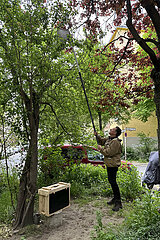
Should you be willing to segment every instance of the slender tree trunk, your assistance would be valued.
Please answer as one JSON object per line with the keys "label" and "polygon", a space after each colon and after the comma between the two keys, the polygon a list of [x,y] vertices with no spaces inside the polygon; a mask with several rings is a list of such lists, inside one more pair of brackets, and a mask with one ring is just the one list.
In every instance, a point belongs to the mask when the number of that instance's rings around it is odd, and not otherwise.
{"label": "slender tree trunk", "polygon": [[34,201],[34,200],[37,189],[36,185],[37,179],[37,175],[38,155],[38,136],[37,138],[39,121],[36,119],[39,119],[39,112],[38,109],[34,112],[34,114],[30,114],[30,137],[29,148],[28,150],[24,168],[22,174],[20,181],[20,185],[19,189],[18,200],[16,210],[16,218],[14,226],[15,228],[19,227],[23,227],[30,224],[33,224]]}

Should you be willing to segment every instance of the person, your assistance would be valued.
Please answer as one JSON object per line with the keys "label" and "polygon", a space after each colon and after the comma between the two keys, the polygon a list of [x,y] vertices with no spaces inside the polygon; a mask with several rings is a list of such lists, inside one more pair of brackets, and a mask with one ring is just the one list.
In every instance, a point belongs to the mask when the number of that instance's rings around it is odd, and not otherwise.
{"label": "person", "polygon": [[[160,184],[160,174],[159,157],[159,151],[153,151],[152,153],[151,151],[149,158],[149,162],[145,171],[144,175],[142,177],[142,186],[145,186],[145,182],[146,183],[148,188],[151,189],[152,189],[155,184]],[[158,192],[160,190],[159,188]]]}
{"label": "person", "polygon": [[122,149],[121,144],[121,140],[118,138],[121,134],[121,130],[117,125],[117,127],[110,129],[109,136],[108,138],[103,138],[95,132],[94,133],[95,136],[99,145],[98,144],[98,149],[104,156],[104,161],[107,167],[108,179],[112,189],[114,197],[113,198],[111,201],[107,202],[108,205],[113,205],[115,206],[111,209],[114,211],[119,211],[122,207],[121,197],[119,187],[116,180],[118,168],[121,164],[121,158],[120,160]]}

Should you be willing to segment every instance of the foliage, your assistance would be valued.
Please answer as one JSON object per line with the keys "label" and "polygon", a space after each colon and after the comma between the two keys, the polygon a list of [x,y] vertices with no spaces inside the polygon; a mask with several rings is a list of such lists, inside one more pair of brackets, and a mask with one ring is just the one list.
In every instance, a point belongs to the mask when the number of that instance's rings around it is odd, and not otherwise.
{"label": "foliage", "polygon": [[101,167],[102,166],[97,166],[95,167],[90,164],[82,164],[78,165],[74,164],[72,168],[68,167],[65,172],[65,177],[69,179],[68,180],[72,182],[72,181],[76,181],[88,187],[91,187],[92,184],[100,183],[101,181],[105,180],[107,176],[106,175],[106,170]]}
{"label": "foliage", "polygon": [[[103,121],[107,122],[112,117],[118,117],[123,120],[129,118],[128,109],[129,105],[124,101],[123,92],[119,88],[119,84],[115,85],[115,80],[117,72],[113,75],[115,76],[108,79],[104,75],[114,67],[114,57],[112,57],[112,51],[108,48],[104,50],[100,43],[94,44],[91,39],[86,38],[84,47],[83,48],[83,56],[85,52],[87,54],[83,58],[83,62],[81,61],[80,63],[83,68],[82,71],[85,80],[88,74],[87,78],[91,79],[89,82],[89,84],[92,79],[92,83],[88,86],[86,86],[88,91],[88,87],[91,93],[89,95],[91,102],[91,106],[93,105],[97,113],[101,113]],[[88,70],[89,67],[89,72]]]}
{"label": "foliage", "polygon": [[[58,181],[71,182],[71,197],[85,198],[87,196],[108,196],[112,195],[112,191],[107,179],[107,173],[106,169],[105,169],[100,166],[93,166],[89,164],[81,164],[77,165],[75,164],[64,169],[66,170],[61,172],[63,173],[56,175],[58,171],[62,171],[55,169],[55,179],[54,176],[54,172],[52,178],[43,174],[39,169],[38,180],[38,188],[45,186],[52,185]],[[124,169],[119,169],[118,174],[118,181],[123,199],[127,200],[131,200],[135,199],[135,197],[139,195],[142,190],[140,186],[140,183],[137,171],[133,170],[131,171],[126,168]],[[2,189],[0,204],[4,206],[1,208],[3,212],[1,216],[1,221],[4,221],[7,214],[12,214],[9,216],[12,216],[13,211],[11,211],[11,203],[9,200],[8,203],[9,205],[5,207],[4,203],[9,198],[9,193],[6,187]]]}
{"label": "foliage", "polygon": [[[24,167],[20,182],[20,189],[17,204],[15,226],[31,223],[33,218],[31,216],[33,213],[34,197],[36,190],[38,155],[38,137],[39,123],[42,128],[39,135],[47,133],[48,139],[53,141],[53,137],[57,140],[58,137],[69,135],[70,139],[73,139],[72,133],[77,129],[77,136],[80,131],[80,116],[76,114],[73,108],[74,104],[70,105],[71,97],[67,102],[68,96],[76,95],[79,90],[75,75],[67,78],[68,74],[67,70],[71,69],[74,65],[71,60],[67,65],[64,48],[69,45],[69,41],[62,42],[57,34],[57,25],[62,22],[67,26],[69,23],[69,16],[76,14],[70,11],[70,6],[65,3],[59,5],[59,1],[50,1],[48,6],[42,1],[22,1],[4,0],[0,6],[0,21],[1,25],[0,36],[0,44],[1,62],[0,67],[1,71],[0,80],[0,90],[3,97],[0,104],[5,108],[5,112],[7,127],[12,128],[16,136],[26,144],[28,145],[28,150]],[[64,123],[68,122],[67,129],[61,123],[62,118]],[[62,111],[64,103],[67,106],[68,114],[66,114],[66,108]],[[51,118],[47,118],[46,125],[44,123],[47,117],[52,113]],[[59,114],[61,115],[61,120],[57,119]],[[56,134],[55,135],[51,134],[53,130]],[[67,58],[73,60],[73,53],[71,58]],[[56,100],[63,99],[63,102],[59,101]],[[62,108],[58,106],[62,103]],[[71,71],[74,75],[75,70]],[[52,136],[49,139],[48,134]],[[49,107],[51,112],[48,110]],[[54,124],[49,124],[51,122]]]}
{"label": "foliage", "polygon": [[[87,17],[85,22],[86,28],[85,32],[87,40],[86,42],[73,41],[73,45],[80,49],[78,52],[78,60],[81,60],[83,56],[82,45],[86,44],[87,48],[86,60],[90,57],[89,53],[93,50],[92,55],[92,59],[82,66],[82,75],[85,79],[85,85],[90,93],[91,104],[93,102],[92,93],[96,93],[89,87],[93,82],[100,88],[97,82],[105,83],[106,99],[100,101],[102,108],[108,104],[109,108],[106,114],[106,120],[110,116],[109,112],[110,108],[117,117],[118,110],[120,118],[125,119],[123,113],[128,113],[128,102],[127,98],[133,88],[127,88],[125,98],[124,95],[124,89],[118,87],[121,82],[121,77],[117,68],[127,63],[130,56],[131,50],[125,48],[127,55],[125,58],[122,51],[118,52],[118,56],[111,56],[111,51],[106,51],[106,45],[103,49],[90,49],[91,44],[97,43],[97,33],[103,34],[98,17],[100,11],[102,16],[108,16],[112,7],[118,16],[114,21],[117,25],[126,15],[126,11],[119,11],[127,8],[128,11],[130,0],[125,6],[125,0],[115,5],[112,1],[100,1],[96,2],[83,0],[81,1],[48,1],[48,5],[43,1],[25,1],[22,5],[20,0],[15,1],[11,0],[2,0],[0,7],[0,20],[1,24],[0,39],[1,64],[0,87],[2,97],[1,106],[7,105],[5,115],[6,113],[7,124],[12,127],[19,138],[29,145],[24,169],[20,183],[26,185],[19,189],[21,190],[19,197],[17,211],[22,211],[18,213],[17,227],[21,220],[25,216],[27,220],[32,220],[32,217],[28,217],[23,211],[33,209],[33,199],[36,189],[38,154],[38,135],[43,138],[41,142],[46,146],[46,143],[60,143],[67,139],[71,141],[82,141],[86,133],[86,129],[90,124],[89,115],[86,114],[88,108],[84,107],[84,96],[80,90],[80,85],[78,72],[75,68],[75,63],[74,54],[68,51],[73,48],[68,40],[64,42],[57,38],[57,28],[71,29],[74,34],[74,27],[72,24],[76,21],[72,17],[79,12],[81,17]],[[137,12],[140,17],[144,16],[144,30],[148,22],[147,17],[141,14],[141,5],[133,5],[134,18]],[[159,69],[159,63],[154,55],[152,59],[155,69]],[[110,80],[114,71],[109,69],[117,60],[118,64],[112,69],[116,71],[112,80]],[[79,5],[83,8],[83,12],[74,9]],[[138,93],[147,88],[139,86]],[[98,53],[105,53],[101,60]],[[116,92],[110,88],[116,85]],[[97,16],[95,20],[90,19],[93,15]],[[142,28],[138,21],[138,31]],[[141,39],[140,43],[147,44]],[[116,93],[120,92],[117,100]],[[95,101],[100,100],[97,95]],[[120,104],[114,106],[115,101]],[[99,72],[95,69],[97,64]],[[111,63],[107,60],[110,56]],[[108,63],[103,66],[103,61]],[[104,77],[104,82],[103,77],[99,77],[102,73]],[[101,98],[105,97],[104,91]],[[94,56],[94,50],[98,55]],[[107,86],[112,90],[109,92]],[[38,131],[40,125],[41,131]],[[128,74],[127,81],[130,77]],[[59,175],[58,171],[55,176]],[[21,207],[22,202],[25,204]],[[90,69],[85,73],[86,69]],[[94,73],[94,77],[90,73]],[[99,108],[98,104],[94,104]],[[122,59],[122,64],[119,64]]]}
{"label": "foliage", "polygon": [[[95,195],[109,196],[113,193],[112,192],[110,185],[107,179],[107,170],[100,166],[93,166],[89,164],[82,164],[78,165],[73,165],[71,168],[67,167],[62,178],[64,180],[62,181],[70,182],[71,184],[71,193],[76,194],[74,193],[80,193],[74,189],[84,189],[80,192],[87,192],[85,190],[86,187],[88,194]],[[130,170],[127,168],[124,169],[120,168],[118,172],[118,176],[117,179],[119,183],[121,194],[122,192],[122,198],[130,200],[134,199],[137,195],[139,195],[142,190],[140,182],[140,179],[136,170],[137,169]],[[72,183],[73,185],[73,193],[72,190]]]}
{"label": "foliage", "polygon": [[0,177],[0,193],[4,191],[3,190],[5,189],[7,183],[6,182],[3,174],[1,170]]}
{"label": "foliage", "polygon": [[3,223],[10,223],[12,221],[14,212],[10,198],[10,191],[5,189],[1,194],[0,192],[0,222]]}
{"label": "foliage", "polygon": [[125,219],[121,226],[117,226],[117,228],[110,226],[105,226],[102,222],[101,217],[101,213],[97,213],[97,226],[96,224],[95,229],[92,233],[92,238],[90,239],[102,240],[106,240],[106,239],[110,240],[114,239],[119,240],[126,240],[130,239],[131,240],[140,239],[144,240],[159,239],[160,235],[159,228],[160,215],[158,210],[159,206],[159,194],[157,193],[153,193],[148,190],[141,197],[136,199],[133,203],[130,204],[129,210],[125,214]]}
{"label": "foliage", "polygon": [[[157,141],[152,138],[147,136],[144,132],[138,134],[139,140],[139,144],[132,147],[128,147],[126,148],[127,156],[127,160],[130,161],[137,161],[148,162],[150,154],[153,151],[157,151],[158,147],[157,145]],[[124,145],[122,148],[122,153],[124,159],[124,152],[125,154]]]}
{"label": "foliage", "polygon": [[[131,61],[130,65],[133,67],[140,77],[138,81],[139,89],[139,90],[143,91],[143,89],[145,93],[144,95],[137,98],[137,103],[134,107],[135,111],[133,114],[136,118],[137,117],[143,121],[147,121],[148,117],[155,111],[156,107],[154,102],[153,93],[153,88],[154,88],[152,79],[150,78],[150,74],[152,70],[152,64],[150,59],[147,53],[138,45],[136,48],[136,53],[133,53],[131,57]],[[150,26],[146,30],[141,32],[142,37],[144,38],[148,38],[152,37],[155,41],[156,39],[156,34],[154,29]],[[149,46],[156,51],[157,51],[156,47],[155,46],[152,42],[148,42],[148,46]],[[144,89],[144,86],[146,86],[146,89]]]}
{"label": "foliage", "polygon": [[109,232],[102,223],[102,214],[99,212],[97,212],[96,215],[97,225],[94,226],[94,231],[91,232],[91,240],[112,240],[116,239],[114,235],[111,231]]}
{"label": "foliage", "polygon": [[[112,190],[107,178],[107,173],[106,169],[101,166],[94,166],[90,164],[74,164],[70,166],[66,166],[62,171],[61,165],[59,170],[54,168],[53,167],[52,178],[49,177],[49,175],[39,172],[38,182],[40,186],[45,186],[51,183],[58,181],[62,181],[71,183],[71,195],[79,197],[80,195],[82,196],[86,194],[89,195],[97,195],[108,196],[112,195]],[[133,166],[131,171],[129,168],[128,170],[126,162],[126,167],[124,164],[123,168],[119,168],[117,179],[123,199],[131,200],[135,198],[142,191],[140,178],[138,172]],[[55,176],[57,171],[61,172],[58,178],[54,177]],[[58,167],[56,164],[56,168]],[[54,173],[55,170],[55,174]]]}
{"label": "foliage", "polygon": [[131,211],[130,212],[126,217],[126,219],[123,226],[123,231],[117,239],[126,239],[124,240],[133,239],[138,239],[138,238],[143,240],[154,239],[158,239],[160,236],[159,227],[160,215],[158,211],[159,205],[159,197],[158,193],[153,193],[148,190],[145,194],[143,194],[141,198],[135,201]]}
{"label": "foliage", "polygon": [[[1,57],[3,60],[1,61],[2,75],[0,86],[6,97],[4,101],[3,97],[2,105],[7,102],[6,117],[7,115],[7,124],[11,125],[15,133],[21,138],[28,140],[26,136],[28,130],[29,124],[25,107],[24,99],[20,100],[22,88],[29,98],[33,92],[39,94],[42,102],[43,93],[54,83],[54,89],[58,83],[59,85],[59,79],[62,73],[61,70],[61,62],[60,60],[56,62],[57,57],[61,57],[61,53],[64,46],[58,39],[57,35],[56,22],[61,20],[66,21],[65,17],[67,17],[69,13],[69,7],[68,9],[64,6],[63,11],[59,9],[57,1],[52,2],[48,9],[46,5],[45,8],[42,1],[35,1],[30,4],[25,3],[21,5],[21,1],[16,1],[13,5],[11,1],[5,1],[1,6],[1,15],[0,13],[1,25]],[[57,77],[53,79],[54,74],[57,74]],[[32,92],[30,84],[32,81]],[[52,5],[52,11],[49,10]],[[21,80],[19,85],[19,79]],[[21,85],[21,91],[19,90]],[[17,83],[15,79],[17,79]]]}
{"label": "foliage", "polygon": [[[137,152],[137,148],[135,147],[126,147],[127,161],[134,161],[139,160],[139,153]],[[125,151],[124,146],[122,146],[122,157],[124,160]]]}
{"label": "foliage", "polygon": [[56,181],[61,177],[63,169],[64,164],[65,166],[65,161],[62,156],[61,153],[61,148],[55,147],[51,146],[53,147],[48,147],[39,150],[39,170],[45,175],[43,176],[47,176],[53,180],[51,181]]}
{"label": "foliage", "polygon": [[133,166],[131,170],[127,169],[129,168],[122,169],[124,168],[119,168],[117,180],[119,185],[120,191],[123,198],[126,199],[131,200],[136,198],[138,194],[140,194],[142,190],[141,185],[141,179],[139,175],[138,170],[134,167]]}
{"label": "foliage", "polygon": [[[154,75],[154,73],[159,72],[159,35],[160,35],[158,23],[160,21],[159,8],[160,6],[159,1],[132,1],[128,0],[114,1],[108,0],[95,2],[90,0],[88,1],[84,0],[78,1],[74,0],[69,2],[73,9],[78,9],[81,14],[79,14],[79,20],[82,20],[83,27],[85,28],[85,37],[93,43],[98,42],[99,39],[104,42],[104,46],[97,48],[95,55],[100,55],[101,57],[108,56],[108,59],[114,63],[112,68],[105,69],[105,65],[109,63],[107,62],[91,64],[92,70],[97,78],[104,78],[97,87],[97,89],[103,88],[103,93],[98,92],[98,107],[102,112],[115,118],[120,121],[121,120],[125,121],[129,117],[124,117],[129,111],[133,111],[135,116],[143,121],[147,121],[147,119],[154,110],[155,112],[155,103],[158,103],[153,96],[155,92],[159,92],[155,79],[159,75]],[[117,26],[123,26],[127,25],[128,29],[124,35],[115,31],[114,39],[112,38],[110,42],[106,44],[106,35],[112,30],[114,31]],[[71,21],[76,28],[76,21]],[[155,86],[158,91],[153,90]],[[138,44],[139,49],[136,48]]]}
{"label": "foliage", "polygon": [[[60,65],[63,66],[62,73],[63,71],[63,80],[61,80],[61,84],[57,87],[50,88],[47,92],[46,97],[48,102],[52,103],[52,106],[55,111],[53,117],[53,112],[49,105],[46,104],[45,109],[45,114],[42,114],[42,124],[40,123],[41,132],[40,135],[40,140],[44,145],[51,144],[60,144],[64,141],[70,141],[78,143],[79,142],[83,143],[89,141],[91,137],[90,134],[86,134],[86,131],[91,128],[91,121],[89,112],[87,106],[86,100],[84,94],[78,74],[78,69],[75,67],[70,67],[71,65],[75,66],[75,60],[73,52],[65,49],[61,55]],[[93,118],[93,119],[97,119],[101,107],[98,103],[99,97],[99,91],[103,92],[102,89],[98,91],[97,85],[105,79],[100,75],[99,77],[95,76],[94,65],[100,65],[105,61],[105,68],[111,68],[113,62],[108,60],[107,56],[99,56],[96,52],[99,47],[100,43],[93,44],[89,39],[84,40],[80,40],[78,44],[74,38],[73,40],[76,47],[76,54],[78,61],[80,72],[85,85],[85,88],[89,103]],[[103,123],[109,120],[110,116],[109,110],[108,112],[102,113],[102,121]],[[112,87],[112,83],[107,83],[108,88]],[[96,127],[98,127],[97,121],[95,121]],[[110,108],[113,108],[112,104],[110,104]],[[59,123],[57,125],[57,117]],[[92,135],[93,137],[93,130]]]}
{"label": "foliage", "polygon": [[76,181],[72,181],[71,185],[70,194],[71,192],[71,197],[75,198],[74,197],[78,198],[76,197],[80,198],[84,198],[85,195],[88,195],[87,189],[86,186],[85,186],[82,184]]}
{"label": "foliage", "polygon": [[140,143],[138,148],[141,158],[147,159],[147,161],[151,152],[152,151],[157,150],[158,145],[157,147],[156,144],[157,146],[157,141],[147,136],[143,133],[139,133],[138,135],[140,139],[139,138],[139,143]]}
{"label": "foliage", "polygon": [[[8,177],[5,171],[2,166],[0,176],[0,222],[6,223],[12,221],[14,212],[15,212],[15,208],[17,199],[18,189],[19,181],[16,169],[13,168],[12,171],[9,172],[9,176]],[[10,185],[8,187],[8,180]]]}

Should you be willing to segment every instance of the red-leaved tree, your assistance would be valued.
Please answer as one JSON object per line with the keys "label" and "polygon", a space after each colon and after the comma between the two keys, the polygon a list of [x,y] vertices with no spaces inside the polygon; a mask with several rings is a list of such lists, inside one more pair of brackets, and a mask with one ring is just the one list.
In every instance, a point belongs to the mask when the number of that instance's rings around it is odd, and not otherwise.
{"label": "red-leaved tree", "polygon": [[[153,99],[156,107],[156,114],[158,122],[158,147],[160,151],[160,60],[159,56],[160,52],[160,2],[159,0],[116,0],[99,0],[101,1],[93,0],[71,0],[70,5],[74,8],[79,8],[80,18],[85,27],[85,31],[88,33],[87,37],[96,42],[100,36],[104,36],[107,31],[111,31],[115,26],[125,25],[128,27],[129,31],[127,35],[121,38],[122,42],[125,38],[126,45],[120,50],[114,46],[115,41],[106,45],[100,50],[100,54],[105,54],[105,49],[109,47],[114,53],[114,60],[115,64],[114,68],[104,72],[105,76],[105,82],[114,78],[115,85],[119,85],[119,88],[123,89],[117,99],[120,105],[128,108],[131,103],[137,104],[141,100],[141,96]],[[105,105],[108,109],[108,98],[113,100],[114,91],[110,89],[105,89],[104,94],[99,102],[103,110]],[[121,74],[118,68],[124,64],[132,64],[126,75]],[[142,55],[133,53],[135,42],[140,46]],[[151,33],[146,35],[141,33],[147,31]],[[110,105],[114,104],[115,99],[114,102],[110,101]],[[99,72],[97,68],[95,74]],[[126,101],[129,97],[131,101]],[[75,20],[73,24],[77,24]],[[149,71],[145,71],[148,67]]]}

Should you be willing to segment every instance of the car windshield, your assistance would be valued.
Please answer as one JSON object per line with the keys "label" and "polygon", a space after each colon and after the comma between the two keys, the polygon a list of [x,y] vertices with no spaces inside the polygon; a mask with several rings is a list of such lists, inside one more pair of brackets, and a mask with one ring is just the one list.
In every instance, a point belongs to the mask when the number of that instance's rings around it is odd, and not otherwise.
{"label": "car windshield", "polygon": [[74,148],[64,148],[63,150],[62,148],[62,153],[61,153],[64,158],[69,159],[74,159],[81,160],[83,157],[82,149]]}
{"label": "car windshield", "polygon": [[99,152],[97,150],[91,149],[87,149],[88,160],[93,161],[103,161],[104,160],[104,156]]}

